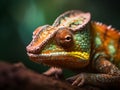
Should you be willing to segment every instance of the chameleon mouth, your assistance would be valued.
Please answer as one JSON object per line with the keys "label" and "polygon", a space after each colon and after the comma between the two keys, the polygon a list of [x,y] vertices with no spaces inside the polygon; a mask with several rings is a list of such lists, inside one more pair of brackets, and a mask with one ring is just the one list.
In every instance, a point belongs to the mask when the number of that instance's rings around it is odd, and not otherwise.
{"label": "chameleon mouth", "polygon": [[27,55],[28,54],[31,60],[38,63],[42,63],[50,66],[60,67],[71,68],[80,68],[85,66],[83,65],[86,65],[89,61],[89,54],[86,52],[57,52],[53,53],[55,52],[47,54],[46,53],[42,54],[29,53],[28,51]]}

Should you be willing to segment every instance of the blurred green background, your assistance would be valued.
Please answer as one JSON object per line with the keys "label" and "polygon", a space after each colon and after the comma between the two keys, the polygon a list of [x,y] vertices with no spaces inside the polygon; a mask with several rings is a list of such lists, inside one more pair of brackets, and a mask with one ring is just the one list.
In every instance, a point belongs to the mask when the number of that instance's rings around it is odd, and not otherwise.
{"label": "blurred green background", "polygon": [[32,38],[32,32],[39,26],[47,24],[52,24],[58,15],[68,10],[76,9],[79,10],[87,11],[91,12],[93,20],[102,22],[106,24],[111,25],[116,28],[119,29],[120,29],[120,3],[115,0],[0,0],[0,60],[12,63],[21,62],[25,64],[25,66],[26,66],[36,71],[41,72],[45,71],[47,68],[42,65],[37,64],[29,60],[29,59],[26,53],[26,46],[28,45]]}

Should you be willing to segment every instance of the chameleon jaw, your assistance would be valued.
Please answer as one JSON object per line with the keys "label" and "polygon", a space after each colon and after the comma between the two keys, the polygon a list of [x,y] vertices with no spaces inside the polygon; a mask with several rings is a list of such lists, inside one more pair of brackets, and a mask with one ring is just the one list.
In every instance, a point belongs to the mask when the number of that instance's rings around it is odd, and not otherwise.
{"label": "chameleon jaw", "polygon": [[73,69],[78,68],[82,68],[86,66],[88,64],[89,60],[89,54],[85,52],[58,52],[56,53],[43,54],[39,54],[27,53],[32,61],[39,63],[42,63],[50,66],[59,67]]}

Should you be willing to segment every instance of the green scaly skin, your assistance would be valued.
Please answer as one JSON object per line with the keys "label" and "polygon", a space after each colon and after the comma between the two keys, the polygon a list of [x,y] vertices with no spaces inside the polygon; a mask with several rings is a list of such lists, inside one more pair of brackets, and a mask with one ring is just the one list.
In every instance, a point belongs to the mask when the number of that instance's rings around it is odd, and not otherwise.
{"label": "green scaly skin", "polygon": [[[39,27],[34,31],[33,35],[33,39],[29,45],[27,47],[27,53],[31,60],[38,63],[42,63],[53,67],[63,68],[67,68],[73,70],[77,70],[81,73],[77,75],[67,79],[67,80],[72,82],[72,85],[81,86],[85,84],[89,84],[97,86],[116,85],[119,81],[120,83],[120,70],[119,72],[120,64],[120,33],[110,26],[105,25],[97,22],[91,22],[90,20],[91,16],[89,12],[83,12],[75,10],[70,11],[66,12],[58,17],[55,21],[52,26],[48,25],[43,26]],[[61,72],[61,70],[59,69],[55,69],[51,68],[53,69],[48,71],[43,74],[49,75]],[[82,70],[84,73],[81,72]]]}

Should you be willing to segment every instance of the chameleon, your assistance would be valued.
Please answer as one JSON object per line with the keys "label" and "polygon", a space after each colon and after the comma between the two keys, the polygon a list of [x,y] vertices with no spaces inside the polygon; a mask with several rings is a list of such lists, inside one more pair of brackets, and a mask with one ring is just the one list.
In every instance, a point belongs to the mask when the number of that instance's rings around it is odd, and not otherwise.
{"label": "chameleon", "polygon": [[27,53],[29,57],[32,61],[53,67],[57,68],[49,71],[49,72],[45,73],[49,75],[53,73],[53,71],[56,72],[61,69],[66,68],[72,70],[78,71],[80,73],[67,79],[69,81],[73,84],[71,85],[79,86],[88,85],[86,84],[97,86],[113,85],[119,82],[120,82],[120,34],[119,30],[117,30],[110,25],[107,25],[100,22],[92,21],[91,18],[91,13],[89,12],[85,12],[78,10],[71,10],[62,14],[58,17],[57,18],[52,25],[47,25],[39,26],[33,33],[33,38],[29,45],[26,47]]}

